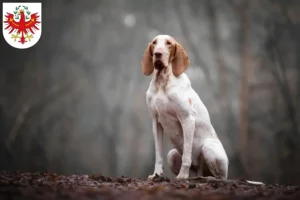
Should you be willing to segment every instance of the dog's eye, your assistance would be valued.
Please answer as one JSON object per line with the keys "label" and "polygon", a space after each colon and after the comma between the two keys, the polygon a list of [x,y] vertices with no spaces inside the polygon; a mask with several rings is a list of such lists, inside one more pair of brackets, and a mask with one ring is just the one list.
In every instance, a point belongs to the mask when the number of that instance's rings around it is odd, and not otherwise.
{"label": "dog's eye", "polygon": [[166,41],[167,46],[168,45],[171,45],[171,42],[170,41]]}
{"label": "dog's eye", "polygon": [[152,43],[153,44],[155,45],[157,43],[155,39]]}

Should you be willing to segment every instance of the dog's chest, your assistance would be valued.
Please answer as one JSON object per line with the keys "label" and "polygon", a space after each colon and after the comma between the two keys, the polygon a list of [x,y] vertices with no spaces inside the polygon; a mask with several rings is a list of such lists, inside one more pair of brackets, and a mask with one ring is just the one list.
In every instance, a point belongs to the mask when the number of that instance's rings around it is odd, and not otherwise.
{"label": "dog's chest", "polygon": [[176,113],[176,105],[172,99],[172,95],[175,95],[173,94],[167,94],[162,92],[158,92],[158,93],[150,95],[148,101],[152,114],[157,117],[158,122],[163,126],[165,132],[173,132],[177,132],[179,122]]}
{"label": "dog's chest", "polygon": [[167,95],[164,93],[158,93],[156,94],[151,96],[148,100],[152,114],[157,117],[158,122],[161,124],[164,132],[169,138],[172,144],[180,151],[181,151],[183,142],[182,135],[182,129],[179,121],[176,114],[176,105],[172,99],[172,95]]}
{"label": "dog's chest", "polygon": [[151,95],[149,103],[150,103],[150,106],[153,113],[156,116],[160,118],[162,118],[158,120],[161,121],[163,120],[162,117],[171,116],[175,115],[173,105],[169,98],[169,96],[162,92],[159,92],[156,94]]}

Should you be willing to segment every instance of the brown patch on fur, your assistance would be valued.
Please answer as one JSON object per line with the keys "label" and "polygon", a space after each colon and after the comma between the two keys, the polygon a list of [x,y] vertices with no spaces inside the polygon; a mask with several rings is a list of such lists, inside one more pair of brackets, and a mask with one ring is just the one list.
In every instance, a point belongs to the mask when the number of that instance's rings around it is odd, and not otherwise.
{"label": "brown patch on fur", "polygon": [[154,65],[153,67],[152,59],[153,55],[152,54],[153,48],[151,43],[150,42],[145,50],[141,64],[142,66],[142,71],[145,76],[148,76],[152,74],[154,70]]}
{"label": "brown patch on fur", "polygon": [[187,54],[184,49],[180,44],[176,42],[175,47],[175,56],[173,60],[172,61],[172,67],[173,73],[175,76],[179,76],[180,75],[187,69],[190,64],[190,62]]}
{"label": "brown patch on fur", "polygon": [[188,98],[189,104],[192,105],[192,99],[190,98]]}
{"label": "brown patch on fur", "polygon": [[175,56],[176,46],[176,42],[171,46],[170,53],[170,54],[168,62],[171,63]]}

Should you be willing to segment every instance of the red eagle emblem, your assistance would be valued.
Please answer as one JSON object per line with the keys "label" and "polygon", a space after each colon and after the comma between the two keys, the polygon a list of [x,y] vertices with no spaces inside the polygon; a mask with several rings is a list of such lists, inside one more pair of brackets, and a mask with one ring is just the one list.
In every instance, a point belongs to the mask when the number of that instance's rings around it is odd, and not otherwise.
{"label": "red eagle emblem", "polygon": [[[21,40],[17,41],[23,44],[26,42],[26,38],[30,41],[30,36],[28,36],[28,33],[30,33],[34,34],[34,30],[35,31],[40,29],[36,26],[40,23],[42,23],[37,19],[39,18],[38,13],[31,14],[29,19],[29,17],[26,17],[25,19],[25,14],[23,9],[20,9],[18,13],[16,15],[18,15],[20,20],[18,21],[17,22],[14,18],[15,15],[11,13],[8,13],[8,11],[6,16],[5,14],[5,20],[4,22],[7,26],[5,28],[6,31],[8,28],[9,34],[16,30],[17,34],[21,34],[21,37],[19,37],[15,36],[15,39],[18,38]],[[31,12],[27,11],[27,14]],[[25,7],[23,7],[26,9],[29,9]]]}

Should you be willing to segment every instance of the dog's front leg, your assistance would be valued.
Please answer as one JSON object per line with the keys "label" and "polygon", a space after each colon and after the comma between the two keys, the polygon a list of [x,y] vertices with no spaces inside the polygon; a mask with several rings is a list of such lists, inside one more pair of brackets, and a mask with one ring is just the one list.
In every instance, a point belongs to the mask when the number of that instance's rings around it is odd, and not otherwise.
{"label": "dog's front leg", "polygon": [[184,141],[183,148],[182,163],[179,174],[178,174],[176,178],[179,179],[184,179],[188,178],[192,160],[192,152],[193,140],[195,128],[195,121],[194,117],[191,116],[181,120],[181,124],[183,132],[183,137]]}
{"label": "dog's front leg", "polygon": [[155,145],[155,167],[153,175],[151,175],[147,178],[151,179],[154,178],[157,173],[158,176],[162,176],[163,174],[163,130],[161,124],[158,123],[156,119],[154,119],[153,122],[152,126],[154,139]]}

